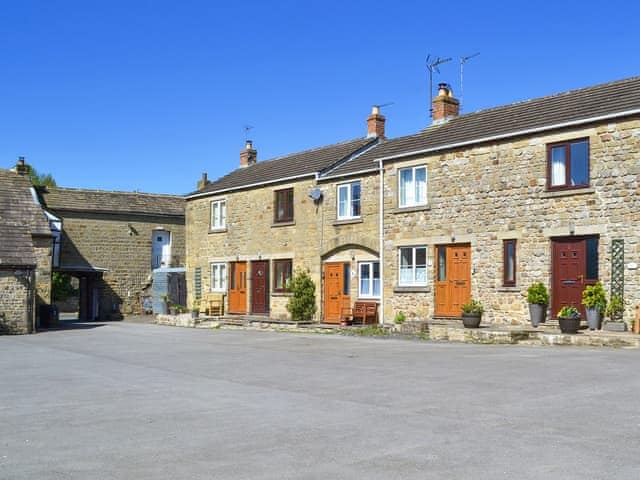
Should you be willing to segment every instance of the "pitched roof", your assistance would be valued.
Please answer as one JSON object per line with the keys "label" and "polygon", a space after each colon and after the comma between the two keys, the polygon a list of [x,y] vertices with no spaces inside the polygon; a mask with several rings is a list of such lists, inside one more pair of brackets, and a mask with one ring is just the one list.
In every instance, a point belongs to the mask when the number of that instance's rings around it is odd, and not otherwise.
{"label": "pitched roof", "polygon": [[215,181],[201,189],[188,195],[193,196],[245,188],[258,184],[272,183],[289,178],[311,176],[345,160],[376,142],[376,138],[360,138],[318,148],[308,150],[268,160],[258,162],[245,168],[239,168]]}
{"label": "pitched roof", "polygon": [[33,249],[32,235],[50,235],[51,231],[43,210],[41,206],[37,204],[34,196],[31,191],[31,184],[28,176],[4,169],[0,169],[0,265],[35,265],[36,261]]}
{"label": "pitched roof", "polygon": [[416,134],[385,141],[362,155],[346,163],[328,175],[332,177],[352,174],[362,171],[376,169],[376,160],[408,156],[428,151],[434,151],[501,138],[516,136],[529,132],[549,130],[572,124],[596,120],[600,117],[628,114],[633,111],[640,113],[640,76],[616,81],[571,91],[462,115],[442,124],[431,126]]}
{"label": "pitched roof", "polygon": [[81,189],[48,187],[40,193],[47,207],[53,211],[70,211],[100,213],[115,213],[166,216],[184,216],[184,198],[180,196],[131,192],[123,192]]}

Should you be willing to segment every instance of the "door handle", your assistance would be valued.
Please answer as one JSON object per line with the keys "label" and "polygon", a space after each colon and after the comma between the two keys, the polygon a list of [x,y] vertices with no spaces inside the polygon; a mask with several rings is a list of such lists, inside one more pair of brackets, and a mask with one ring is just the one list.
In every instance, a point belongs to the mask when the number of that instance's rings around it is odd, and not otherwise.
{"label": "door handle", "polygon": [[579,280],[582,285],[584,282],[584,275],[579,275]]}

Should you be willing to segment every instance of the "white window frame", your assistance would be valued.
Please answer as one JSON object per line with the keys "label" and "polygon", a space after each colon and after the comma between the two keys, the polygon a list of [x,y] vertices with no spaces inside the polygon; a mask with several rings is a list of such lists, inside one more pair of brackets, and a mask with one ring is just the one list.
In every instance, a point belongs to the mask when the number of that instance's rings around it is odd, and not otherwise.
{"label": "white window frame", "polygon": [[210,292],[227,292],[227,264],[223,262],[211,262],[210,267]]}
{"label": "white window frame", "polygon": [[[427,286],[428,280],[427,270],[428,264],[427,247],[424,245],[414,246],[398,247],[398,286]],[[412,249],[412,281],[410,282],[403,281],[401,269],[402,269],[402,249]],[[417,267],[416,262],[416,251],[419,249],[424,249],[425,253],[425,262],[424,266],[425,270],[425,281],[417,281],[416,278]]]}
{"label": "white window frame", "polygon": [[[218,200],[212,200],[210,203],[210,230],[218,230],[226,228],[226,199],[222,199]],[[214,204],[216,204],[218,208],[216,210],[217,214],[214,219]]]}
{"label": "white window frame", "polygon": [[[397,173],[398,185],[398,207],[401,208],[428,205],[428,173],[426,165],[420,165],[418,166],[408,167],[399,169]],[[424,168],[425,172],[424,199],[421,201],[416,201],[417,193],[417,185],[415,180],[416,176],[416,171]],[[402,203],[402,172],[406,171],[412,171],[411,180],[405,190],[407,192],[405,203]]]}
{"label": "white window frame", "polygon": [[[379,261],[365,261],[358,263],[358,294],[359,298],[380,298],[380,293],[374,295],[374,264],[378,264],[378,275],[380,275]],[[362,267],[366,265],[369,266],[370,275],[368,283],[370,293],[366,294],[362,293],[361,285],[362,277]],[[379,289],[383,288],[382,287],[380,276],[378,277],[379,285]]]}
{"label": "white window frame", "polygon": [[[362,209],[362,190],[360,181],[353,182],[340,184],[337,187],[337,219],[340,220],[356,219],[361,217]],[[353,186],[357,184],[360,188],[360,196],[359,200],[360,208],[360,215],[353,215],[353,209],[352,196]],[[345,188],[347,192],[347,203],[348,215],[340,215],[340,191]]]}

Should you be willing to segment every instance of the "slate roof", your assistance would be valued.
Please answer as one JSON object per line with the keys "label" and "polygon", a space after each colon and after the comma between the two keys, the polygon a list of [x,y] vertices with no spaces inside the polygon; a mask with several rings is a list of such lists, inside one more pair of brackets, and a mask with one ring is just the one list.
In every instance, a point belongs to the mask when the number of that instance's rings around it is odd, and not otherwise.
{"label": "slate roof", "polygon": [[69,211],[99,213],[113,213],[166,216],[184,216],[184,198],[180,196],[131,192],[123,192],[53,187],[52,187],[48,187],[40,193],[48,209],[54,211]]}
{"label": "slate roof", "polygon": [[18,174],[10,170],[0,169],[0,266],[33,266],[37,263],[33,248],[32,235],[51,235],[51,231],[43,210],[36,202],[30,190],[31,184],[28,176]]}
{"label": "slate roof", "polygon": [[190,193],[187,197],[202,194],[246,188],[251,185],[274,182],[283,179],[293,177],[311,176],[345,160],[376,142],[376,138],[360,138],[318,148],[308,150],[264,161],[260,161],[246,168],[239,168],[226,175],[195,192]]}
{"label": "slate roof", "polygon": [[384,141],[372,149],[331,172],[329,177],[347,175],[366,170],[374,170],[378,159],[416,154],[422,150],[436,151],[440,149],[450,148],[454,145],[478,143],[492,137],[500,137],[504,138],[521,134],[526,131],[556,128],[564,124],[640,109],[640,77],[635,77],[571,91],[462,115],[442,124],[431,126],[416,134]]}

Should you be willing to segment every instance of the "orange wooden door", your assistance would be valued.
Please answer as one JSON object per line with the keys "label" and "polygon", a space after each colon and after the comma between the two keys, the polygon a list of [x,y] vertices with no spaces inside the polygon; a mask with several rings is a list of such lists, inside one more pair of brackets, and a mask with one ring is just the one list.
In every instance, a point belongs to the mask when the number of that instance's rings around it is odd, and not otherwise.
{"label": "orange wooden door", "polygon": [[343,304],[349,300],[349,295],[345,295],[345,281],[349,280],[345,276],[345,263],[326,263],[324,266],[324,293],[325,297],[324,306],[324,321],[327,323],[340,323]]}
{"label": "orange wooden door", "polygon": [[446,245],[436,247],[436,257],[435,306],[435,314],[440,316],[457,317],[461,315],[461,306],[469,301],[471,296],[471,249],[469,245]]}
{"label": "orange wooden door", "polygon": [[246,273],[247,269],[246,262],[234,262],[230,264],[229,279],[229,312],[242,314],[247,312],[247,307]]}

